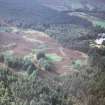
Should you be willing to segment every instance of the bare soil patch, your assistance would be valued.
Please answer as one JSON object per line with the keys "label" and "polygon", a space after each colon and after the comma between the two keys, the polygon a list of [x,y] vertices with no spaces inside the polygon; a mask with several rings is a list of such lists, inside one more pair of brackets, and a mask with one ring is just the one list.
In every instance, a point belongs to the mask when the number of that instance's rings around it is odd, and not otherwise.
{"label": "bare soil patch", "polygon": [[[43,33],[37,32],[29,34],[21,32],[19,33],[14,33],[10,32],[12,33],[0,33],[0,49],[3,50],[12,50],[14,53],[15,54],[19,56],[23,56],[28,54],[33,51],[31,50],[33,49],[37,49],[35,48],[41,45],[46,45],[48,46],[44,49],[46,49],[46,53],[50,53],[52,54],[54,53],[63,58],[63,60],[58,62],[54,62],[56,69],[54,71],[55,73],[60,74],[64,74],[72,71],[73,73],[73,68],[70,67],[70,64],[73,60],[80,59],[84,61],[85,59],[86,61],[87,55],[84,54],[84,53],[70,49],[64,48],[55,40],[49,37],[45,34],[46,35],[40,35]],[[11,46],[14,42],[16,45],[9,48],[3,48],[4,44],[6,47],[6,45],[11,44]],[[24,37],[24,36],[28,38],[27,39],[25,38]],[[30,40],[27,40],[28,39]],[[32,41],[33,40],[35,41]]]}

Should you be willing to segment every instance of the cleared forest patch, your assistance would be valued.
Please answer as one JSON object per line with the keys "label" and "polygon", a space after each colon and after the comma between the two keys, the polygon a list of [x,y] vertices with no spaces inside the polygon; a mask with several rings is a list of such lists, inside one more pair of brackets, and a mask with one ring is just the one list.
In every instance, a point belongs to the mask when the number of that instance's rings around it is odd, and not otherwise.
{"label": "cleared forest patch", "polygon": [[[54,72],[58,73],[59,74],[64,74],[66,72],[71,72],[71,69],[73,72],[73,68],[71,67],[69,67],[72,62],[77,59],[86,60],[87,56],[84,53],[70,49],[70,50],[66,48],[63,48],[56,40],[49,37],[48,35],[41,32],[35,31],[35,30],[31,32],[32,31],[25,30],[27,31],[19,30],[17,28],[17,30],[19,33],[13,31],[9,32],[1,32],[0,35],[0,45],[1,51],[5,51],[9,50],[13,52],[16,55],[21,57],[26,56],[33,52],[34,52],[35,55],[38,51],[44,51],[46,54],[46,58],[47,56],[48,60],[54,63],[55,67],[53,71]],[[15,46],[10,47],[9,45],[11,44],[12,46],[12,43],[15,43]],[[8,48],[8,49],[3,47],[4,45],[9,47]],[[65,70],[65,66],[67,67]]]}

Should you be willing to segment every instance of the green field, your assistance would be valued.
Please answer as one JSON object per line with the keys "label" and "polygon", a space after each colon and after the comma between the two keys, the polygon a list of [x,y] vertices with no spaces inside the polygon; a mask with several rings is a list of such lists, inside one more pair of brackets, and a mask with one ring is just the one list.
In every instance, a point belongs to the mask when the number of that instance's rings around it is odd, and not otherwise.
{"label": "green field", "polygon": [[100,26],[104,28],[105,28],[105,20],[96,20],[98,21],[94,20],[96,21],[92,21],[93,25],[96,26]]}
{"label": "green field", "polygon": [[57,62],[64,60],[63,59],[63,58],[54,53],[52,54],[46,54],[46,58],[47,56],[48,61]]}

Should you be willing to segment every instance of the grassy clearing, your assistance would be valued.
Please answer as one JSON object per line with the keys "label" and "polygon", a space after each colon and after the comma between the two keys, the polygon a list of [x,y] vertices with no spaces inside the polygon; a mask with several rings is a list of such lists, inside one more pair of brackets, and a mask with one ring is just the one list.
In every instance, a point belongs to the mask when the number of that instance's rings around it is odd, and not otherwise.
{"label": "grassy clearing", "polygon": [[59,62],[63,60],[63,58],[54,53],[52,54],[46,54],[46,56],[49,62],[50,61],[55,62]]}
{"label": "grassy clearing", "polygon": [[104,28],[105,28],[105,20],[96,20],[98,21],[94,21],[92,22],[94,26],[100,26]]}
{"label": "grassy clearing", "polygon": [[[100,26],[104,28],[105,28],[105,20],[99,19],[101,18],[97,18],[95,17],[91,18],[91,15],[89,18],[89,16],[84,19],[87,19],[92,22],[93,26]],[[93,20],[93,18],[94,18],[94,19]]]}
{"label": "grassy clearing", "polygon": [[100,27],[105,28],[105,20],[103,20],[99,18],[89,16],[85,18],[88,19],[91,23],[92,21],[93,26],[102,26]]}
{"label": "grassy clearing", "polygon": [[105,28],[105,20],[103,20],[97,17],[89,15],[85,13],[81,12],[76,12],[72,13],[72,15],[77,16],[81,18],[86,19],[91,22],[92,22],[93,26],[100,26],[104,28]]}

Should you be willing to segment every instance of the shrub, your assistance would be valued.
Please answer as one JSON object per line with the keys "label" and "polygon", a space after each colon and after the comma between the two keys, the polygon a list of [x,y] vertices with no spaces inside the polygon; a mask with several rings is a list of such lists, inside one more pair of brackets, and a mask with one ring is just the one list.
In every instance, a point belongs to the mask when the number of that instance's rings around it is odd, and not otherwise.
{"label": "shrub", "polygon": [[40,59],[42,58],[45,58],[45,53],[43,51],[39,51],[41,52],[38,52],[36,56],[38,61]]}
{"label": "shrub", "polygon": [[81,60],[77,60],[72,62],[74,69],[80,69],[82,64],[82,61]]}
{"label": "shrub", "polygon": [[105,39],[102,43],[102,45],[104,45],[105,47]]}
{"label": "shrub", "polygon": [[53,63],[49,62],[47,59],[43,58],[42,57],[39,61],[39,63],[43,68],[44,66],[45,70],[49,70],[47,71],[54,69],[54,67]]}
{"label": "shrub", "polygon": [[105,33],[105,28],[104,28],[99,25],[97,25],[93,28],[94,32],[94,33],[98,34],[99,33]]}
{"label": "shrub", "polygon": [[4,62],[4,58],[3,54],[0,54],[0,62]]}
{"label": "shrub", "polygon": [[27,72],[29,76],[30,75],[32,74],[34,70],[31,65],[27,68]]}

